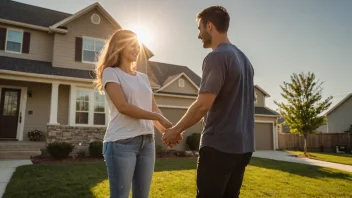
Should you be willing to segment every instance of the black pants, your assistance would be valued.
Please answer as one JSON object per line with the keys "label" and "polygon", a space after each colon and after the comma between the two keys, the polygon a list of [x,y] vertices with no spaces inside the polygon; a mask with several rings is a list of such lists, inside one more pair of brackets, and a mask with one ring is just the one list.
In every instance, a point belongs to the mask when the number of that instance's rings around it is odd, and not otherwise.
{"label": "black pants", "polygon": [[224,153],[209,147],[202,147],[199,153],[197,172],[197,194],[196,198],[235,198],[239,197],[240,191],[242,184],[245,168],[251,160],[252,153],[238,154],[232,154]]}

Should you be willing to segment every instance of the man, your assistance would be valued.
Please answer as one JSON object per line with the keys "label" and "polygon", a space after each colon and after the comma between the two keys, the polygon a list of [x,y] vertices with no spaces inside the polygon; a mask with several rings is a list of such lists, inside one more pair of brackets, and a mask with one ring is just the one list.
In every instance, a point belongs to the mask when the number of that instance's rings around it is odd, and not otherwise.
{"label": "man", "polygon": [[235,45],[231,44],[227,36],[230,18],[225,8],[218,6],[212,6],[205,9],[198,14],[197,18],[199,33],[198,38],[202,40],[204,48],[212,48],[213,51],[206,56],[203,63],[203,71],[199,94],[196,100],[190,107],[182,119],[173,127],[169,129],[164,133],[163,138],[164,142],[171,147],[178,143],[182,137],[183,132],[200,121],[204,117],[204,127],[201,138],[197,172],[197,198],[233,198],[239,196],[245,170],[255,149],[254,142],[254,85],[253,80],[254,72],[251,64],[243,52],[238,49]]}

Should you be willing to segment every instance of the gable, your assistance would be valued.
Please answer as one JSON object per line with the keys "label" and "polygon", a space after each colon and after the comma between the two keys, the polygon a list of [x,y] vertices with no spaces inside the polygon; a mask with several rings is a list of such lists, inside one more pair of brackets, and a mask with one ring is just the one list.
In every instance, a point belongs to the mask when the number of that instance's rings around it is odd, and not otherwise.
{"label": "gable", "polygon": [[93,10],[94,10],[98,11],[101,15],[101,19],[102,17],[106,20],[110,22],[109,23],[117,29],[120,29],[121,27],[102,6],[98,3],[95,3],[91,5],[70,16],[51,26],[49,27],[53,29],[60,27],[65,26],[70,23],[74,21],[75,21]]}
{"label": "gable", "polygon": [[177,76],[170,84],[166,86],[162,89],[160,89],[160,91],[172,93],[192,94],[198,94],[198,88],[193,85],[195,84],[191,82],[189,78],[188,78],[184,75],[181,76],[177,78]]}
{"label": "gable", "polygon": [[[77,49],[76,42],[78,38],[83,42],[83,38],[91,38],[101,40],[105,40],[109,38],[117,29],[106,19],[102,15],[98,9],[93,9],[75,20],[67,24],[68,32],[63,35],[59,34],[55,34],[54,44],[53,67],[60,67],[76,69],[87,70],[92,70],[95,64],[84,63],[82,60],[78,61],[76,59],[76,53]],[[101,16],[101,20],[99,24],[93,24],[90,17],[94,14]],[[82,43],[80,47],[79,54],[82,50]]]}
{"label": "gable", "polygon": [[348,116],[352,116],[348,114],[351,114],[352,110],[352,94],[349,94],[348,96],[343,99],[337,104],[325,114],[329,116],[333,114],[339,115],[337,114],[347,114]]}

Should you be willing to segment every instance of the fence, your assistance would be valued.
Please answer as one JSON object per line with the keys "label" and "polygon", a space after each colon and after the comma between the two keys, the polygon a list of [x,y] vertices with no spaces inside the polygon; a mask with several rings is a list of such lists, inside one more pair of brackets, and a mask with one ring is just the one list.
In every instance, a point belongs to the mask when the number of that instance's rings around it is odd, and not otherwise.
{"label": "fence", "polygon": [[[307,150],[309,151],[332,152],[336,151],[336,145],[344,145],[348,146],[349,150],[351,149],[352,141],[352,134],[344,133],[320,133],[316,134],[312,134],[308,135],[307,142]],[[303,136],[300,136],[296,134],[284,133],[279,133],[279,149],[298,150],[303,150],[304,148],[304,140]]]}

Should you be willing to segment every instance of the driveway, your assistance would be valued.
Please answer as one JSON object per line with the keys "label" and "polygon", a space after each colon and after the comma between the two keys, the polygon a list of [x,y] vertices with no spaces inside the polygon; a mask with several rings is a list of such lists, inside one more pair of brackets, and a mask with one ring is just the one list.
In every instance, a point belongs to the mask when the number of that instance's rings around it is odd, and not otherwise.
{"label": "driveway", "polygon": [[11,178],[13,173],[14,173],[16,168],[19,166],[32,164],[31,160],[0,160],[0,198],[2,197],[5,191],[7,185]]}
{"label": "driveway", "polygon": [[253,153],[253,157],[255,157],[269,159],[280,161],[284,161],[296,163],[307,164],[316,166],[325,167],[336,169],[349,172],[352,172],[352,166],[329,162],[322,161],[304,158],[298,158],[287,152],[277,151],[257,151]]}

